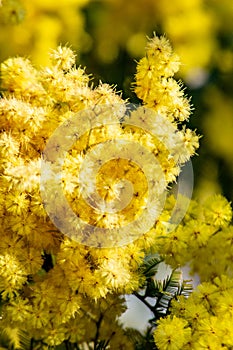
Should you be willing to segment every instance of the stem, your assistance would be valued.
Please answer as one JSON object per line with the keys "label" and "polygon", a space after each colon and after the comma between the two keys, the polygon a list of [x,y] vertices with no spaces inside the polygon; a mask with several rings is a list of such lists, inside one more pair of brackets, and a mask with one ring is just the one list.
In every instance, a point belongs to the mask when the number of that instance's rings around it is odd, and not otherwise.
{"label": "stem", "polygon": [[65,340],[64,344],[65,342],[65,346],[66,350],[69,350],[69,344],[68,340]]}
{"label": "stem", "polygon": [[30,350],[33,350],[33,341],[34,343],[33,338],[31,338],[30,345]]}
{"label": "stem", "polygon": [[98,345],[98,342],[100,327],[103,317],[103,314],[100,314],[99,320],[96,322],[96,325],[97,329],[94,341],[94,350],[96,350]]}

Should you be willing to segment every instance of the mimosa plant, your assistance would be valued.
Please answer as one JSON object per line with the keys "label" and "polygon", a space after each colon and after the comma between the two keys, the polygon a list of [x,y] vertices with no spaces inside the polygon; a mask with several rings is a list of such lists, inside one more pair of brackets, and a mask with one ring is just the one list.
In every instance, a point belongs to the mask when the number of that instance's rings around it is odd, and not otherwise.
{"label": "mimosa plant", "polygon": [[[232,214],[230,204],[220,195],[211,198],[201,206],[192,200],[187,212],[178,226],[171,221],[176,200],[171,195],[164,204],[160,202],[179,174],[183,166],[197,152],[199,136],[186,126],[192,108],[180,82],[173,77],[179,68],[179,59],[165,38],[154,36],[147,44],[145,57],[138,62],[134,90],[141,102],[142,106],[131,106],[114,87],[101,82],[95,87],[83,68],[75,66],[75,53],[66,45],[50,52],[50,66],[36,70],[28,59],[20,57],[6,59],[1,66],[1,97],[0,101],[1,203],[0,275],[2,348],[15,349],[124,349],[155,348],[162,349],[230,349],[233,345],[232,326],[232,229],[230,225]],[[125,311],[124,294],[133,294],[152,310],[154,317],[146,335],[139,337],[137,332],[123,327],[118,317]],[[61,201],[54,182],[57,175],[66,200],[76,217],[94,230],[82,232],[77,225],[74,235],[63,224],[70,219]],[[189,263],[193,273],[198,272],[202,283],[191,295],[190,283],[183,280],[179,268]],[[59,144],[50,142],[57,130],[64,131],[73,121],[75,133],[71,134],[72,146],[64,153],[60,153],[68,135],[60,133]],[[172,274],[162,282],[156,279],[157,268],[163,260],[172,267]],[[110,203],[119,203],[126,199],[125,191],[131,194],[130,200],[116,212]],[[147,219],[140,221],[145,210],[153,223],[148,230]],[[95,175],[96,193],[89,180],[92,171]],[[86,123],[91,127],[80,135],[77,131]],[[60,171],[54,175],[53,171],[63,155]],[[42,160],[48,163],[48,172],[43,171]],[[96,205],[98,196],[106,206]],[[123,226],[125,235],[115,235]],[[155,298],[153,306],[147,301],[147,297]],[[92,196],[84,197],[84,187]],[[103,231],[113,235],[98,235]],[[156,163],[152,168],[151,155]],[[107,145],[102,153],[101,144]],[[127,144],[135,145],[134,151]],[[98,121],[92,124],[92,117]]]}

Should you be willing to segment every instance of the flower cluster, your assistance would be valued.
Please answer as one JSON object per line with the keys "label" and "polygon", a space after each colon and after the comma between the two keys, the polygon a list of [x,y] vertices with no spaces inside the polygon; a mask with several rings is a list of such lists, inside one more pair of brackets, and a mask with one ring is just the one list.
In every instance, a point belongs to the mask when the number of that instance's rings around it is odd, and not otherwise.
{"label": "flower cluster", "polygon": [[184,121],[188,119],[191,111],[191,107],[189,101],[184,95],[181,83],[178,83],[173,77],[174,75],[179,69],[180,64],[179,57],[173,53],[168,41],[163,37],[161,38],[155,37],[150,40],[146,48],[146,56],[141,59],[137,65],[136,82],[135,91],[140,99],[150,108],[160,113],[164,113],[173,121]]}
{"label": "flower cluster", "polygon": [[[134,4],[113,0],[106,0],[96,3],[86,0],[60,1],[58,5],[55,0],[31,2],[27,0],[3,0],[0,15],[0,44],[4,49],[1,57],[5,58],[17,54],[30,53],[35,61],[40,64],[47,62],[46,54],[47,48],[55,48],[60,42],[64,43],[69,42],[84,53],[91,50],[95,60],[105,63],[114,62],[123,48],[133,57],[141,57],[146,43],[145,35],[151,33],[155,28],[161,28],[173,42],[177,52],[182,58],[183,64],[180,69],[187,79],[195,81],[195,75],[202,76],[216,51],[216,47],[220,55],[227,63],[230,53],[218,48],[218,33],[223,31],[231,33],[231,17],[232,13],[230,0],[224,0],[221,5],[212,0],[193,0],[189,2],[182,0],[175,0],[172,4],[168,1],[159,1],[147,0],[146,4],[141,0],[136,0]],[[9,35],[13,41],[8,41]],[[81,11],[85,8],[85,14]],[[12,24],[20,24],[13,27]]]}
{"label": "flower cluster", "polygon": [[[154,333],[154,338],[158,349],[165,349],[169,350],[176,349],[231,349],[233,345],[233,340],[232,326],[233,319],[232,308],[233,304],[232,291],[233,287],[232,272],[232,250],[233,242],[232,237],[233,227],[230,223],[232,218],[232,210],[230,205],[225,198],[220,195],[215,195],[208,198],[203,205],[199,205],[194,201],[192,201],[189,209],[182,222],[177,229],[165,237],[161,243],[159,250],[161,254],[164,254],[165,261],[172,266],[183,266],[188,264],[191,269],[191,273],[197,273],[202,283],[197,288],[188,299],[182,296],[172,301],[170,311],[171,315],[159,321],[156,329]],[[167,207],[172,207],[172,197]]]}
{"label": "flower cluster", "polygon": [[[92,21],[90,32],[96,44],[94,53],[95,58],[105,63],[114,62],[120,53],[122,48],[128,52],[133,57],[142,57],[146,41],[145,34],[149,34],[156,28],[161,28],[162,32],[165,32],[172,41],[176,51],[182,59],[183,64],[180,69],[180,73],[195,80],[195,74],[202,74],[210,62],[213,53],[216,48],[216,31],[219,25],[216,21],[216,16],[221,23],[221,9],[216,8],[216,2],[211,0],[206,1],[200,0],[193,0],[188,2],[184,0],[174,0],[172,3],[168,0],[163,1],[147,0],[135,0],[134,3],[129,2],[127,3],[123,0],[107,0],[96,6],[98,15]],[[225,8],[229,7],[230,0],[225,0]],[[87,7],[87,11],[91,13],[94,9]],[[202,26],[198,25],[202,22]]]}
{"label": "flower cluster", "polygon": [[[190,264],[192,272],[198,274],[202,281],[212,281],[214,277],[224,274],[231,275],[233,265],[229,262],[232,260],[232,226],[230,224],[232,217],[232,210],[230,204],[225,198],[220,195],[213,195],[206,200],[202,205],[198,205],[195,201],[191,201],[190,206],[183,220],[177,228],[165,237],[159,249],[160,254],[165,254],[167,263],[174,267]],[[168,207],[172,208],[173,204],[171,199]]]}
{"label": "flower cluster", "polygon": [[[171,303],[171,315],[160,320],[154,332],[155,345],[160,349],[228,349],[232,348],[232,224],[232,210],[226,199],[219,194],[209,198],[202,206],[193,201],[177,229],[169,220],[175,204],[173,196],[168,198],[163,213],[157,217],[150,230],[145,229],[144,222],[140,222],[141,236],[135,235],[134,225],[126,235],[130,238],[128,244],[111,246],[112,237],[105,237],[105,248],[94,234],[93,246],[83,244],[69,236],[69,232],[60,232],[48,216],[40,193],[41,171],[41,155],[48,143],[50,160],[52,164],[59,153],[59,145],[49,144],[50,139],[59,126],[65,125],[81,111],[85,125],[88,110],[103,122],[80,135],[72,135],[75,141],[66,155],[62,165],[61,184],[67,200],[74,213],[92,227],[105,228],[117,228],[137,221],[147,206],[149,187],[145,174],[150,171],[151,165],[148,154],[142,169],[134,160],[128,149],[123,150],[129,157],[109,159],[110,141],[131,142],[148,150],[160,166],[156,168],[159,174],[154,180],[155,204],[159,203],[161,194],[175,180],[183,164],[194,154],[198,144],[198,136],[183,124],[190,116],[191,106],[180,84],[173,77],[179,67],[179,60],[164,37],[159,38],[155,36],[146,45],[146,55],[138,62],[134,90],[144,105],[138,108],[130,106],[112,86],[101,82],[95,87],[90,84],[90,77],[83,68],[75,66],[75,54],[68,46],[60,47],[50,52],[50,66],[36,70],[29,60],[21,57],[10,58],[1,64],[0,135],[1,172],[0,207],[1,238],[0,245],[0,289],[2,301],[2,311],[0,327],[10,339],[8,343],[17,349],[26,333],[31,340],[31,349],[45,349],[67,342],[91,348],[105,344],[113,349],[133,349],[133,344],[117,318],[125,311],[123,294],[133,293],[144,287],[147,280],[140,267],[149,253],[159,253],[169,265],[175,268],[189,264],[193,273],[198,273],[202,282],[189,298],[179,297]],[[105,211],[106,207],[97,210],[82,197],[83,187],[81,180],[85,180],[97,168],[96,190],[106,205],[117,199],[121,199],[127,182],[133,185],[131,202],[116,213]],[[48,194],[54,202],[54,216],[60,205],[52,181]],[[118,123],[110,125],[103,106],[110,106]],[[107,163],[102,163],[103,149],[95,146],[108,141],[109,149],[106,154]],[[87,155],[95,150],[94,164],[88,161]],[[156,216],[156,204],[150,214]],[[57,223],[65,218],[65,212],[63,217],[56,217]],[[140,153],[142,149],[135,146],[135,153]],[[76,174],[82,172],[82,177],[78,179]]]}
{"label": "flower cluster", "polygon": [[188,299],[182,296],[172,301],[171,314],[169,317],[160,320],[154,334],[155,342],[159,349],[163,350],[180,349],[222,349],[231,349],[233,345],[232,334],[233,308],[233,300],[232,296],[233,284],[232,278],[222,275],[223,276],[214,278],[213,282],[206,282],[201,284],[192,294]]}
{"label": "flower cluster", "polygon": [[[69,232],[61,233],[50,220],[44,207],[40,192],[41,156],[46,144],[56,129],[78,113],[88,109],[98,114],[103,105],[116,106],[114,110],[119,122],[113,127],[107,124],[103,115],[103,124],[84,133],[67,153],[63,165],[62,186],[67,199],[76,215],[93,226],[109,228],[121,226],[133,221],[144,210],[148,191],[145,176],[139,166],[128,159],[112,159],[101,167],[97,177],[96,184],[100,196],[108,202],[121,195],[121,188],[118,184],[121,177],[133,184],[133,196],[129,205],[118,214],[97,212],[83,200],[81,187],[76,178],[87,153],[93,149],[96,144],[113,139],[131,141],[148,149],[157,160],[164,174],[164,182],[158,186],[157,197],[175,179],[181,165],[193,155],[198,144],[198,138],[191,130],[179,128],[179,123],[187,118],[190,111],[189,104],[180,87],[171,77],[177,68],[177,57],[172,54],[169,44],[165,39],[154,37],[147,46],[147,56],[143,59],[144,65],[139,62],[136,78],[136,92],[146,106],[151,106],[151,99],[160,103],[153,110],[142,107],[132,110],[130,118],[126,119],[127,102],[116,92],[114,87],[101,83],[96,88],[89,84],[90,78],[82,67],[75,67],[75,53],[68,47],[60,47],[50,52],[50,66],[36,71],[28,59],[19,57],[6,60],[1,66],[1,86],[3,96],[0,100],[0,110],[1,194],[0,198],[1,222],[0,262],[1,269],[0,284],[2,298],[4,302],[1,324],[1,328],[6,329],[10,323],[12,329],[19,329],[27,333],[37,342],[41,342],[47,346],[55,346],[68,339],[72,342],[80,343],[85,342],[90,343],[97,339],[109,339],[113,348],[131,349],[116,318],[122,311],[122,300],[117,296],[135,291],[144,283],[144,277],[140,272],[139,267],[147,253],[155,250],[156,236],[166,231],[163,222],[164,218],[158,218],[151,230],[144,232],[141,224],[141,237],[135,237],[133,230],[127,234],[133,238],[128,245],[101,249],[87,246],[69,238]],[[152,130],[136,128],[136,122],[143,117],[143,122],[154,117],[153,125],[156,130],[161,126],[157,123],[162,120],[165,131],[153,135]],[[54,198],[54,211],[61,205],[56,199],[54,188],[51,186],[51,198]],[[172,129],[166,128],[166,121],[172,122]],[[166,98],[162,99],[163,89],[167,90]],[[152,165],[146,161],[145,170],[149,169]],[[148,71],[148,75],[142,85],[142,78]],[[51,149],[50,155],[56,157],[57,153]],[[153,66],[152,71],[149,73],[149,64]],[[83,177],[90,176],[88,171]],[[64,219],[58,216],[57,221]],[[173,137],[179,134],[179,139]]]}

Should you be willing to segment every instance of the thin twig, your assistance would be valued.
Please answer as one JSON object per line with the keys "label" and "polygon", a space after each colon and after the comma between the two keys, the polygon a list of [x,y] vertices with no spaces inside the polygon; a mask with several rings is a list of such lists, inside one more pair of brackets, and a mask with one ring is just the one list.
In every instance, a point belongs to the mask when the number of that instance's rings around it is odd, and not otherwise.
{"label": "thin twig", "polygon": [[146,301],[144,296],[143,296],[136,292],[132,293],[141,301],[154,313],[155,313],[155,308]]}
{"label": "thin twig", "polygon": [[97,327],[96,333],[94,341],[94,350],[96,350],[97,349],[99,334],[101,323],[103,319],[103,315],[101,312],[99,319],[96,323],[96,327]]}

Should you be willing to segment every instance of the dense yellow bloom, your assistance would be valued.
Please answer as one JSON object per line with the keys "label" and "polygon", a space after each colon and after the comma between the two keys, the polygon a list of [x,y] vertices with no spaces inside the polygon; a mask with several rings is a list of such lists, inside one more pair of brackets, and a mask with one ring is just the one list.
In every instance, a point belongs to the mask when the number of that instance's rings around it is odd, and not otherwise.
{"label": "dense yellow bloom", "polygon": [[172,3],[168,0],[162,1],[148,0],[144,1],[140,0],[135,0],[133,3],[122,0],[105,0],[92,7],[90,3],[87,9],[91,22],[90,33],[96,44],[94,54],[95,59],[105,63],[114,62],[119,56],[123,48],[130,56],[139,58],[144,55],[144,49],[146,42],[146,35],[150,35],[155,28],[159,28],[163,32],[167,33],[168,37],[172,39],[176,51],[182,59],[181,72],[191,82],[199,81],[195,76],[204,74],[211,60],[216,48],[216,32],[223,16],[217,21],[215,17],[219,17],[220,10],[214,1],[193,0],[188,2],[183,0],[176,0]]}
{"label": "dense yellow bloom", "polygon": [[[58,5],[54,0],[46,1],[10,0],[3,0],[1,12],[1,31],[0,40],[2,49],[2,60],[7,57],[25,53],[32,55],[34,62],[41,64],[49,63],[45,54],[49,48],[54,48],[60,43],[70,43],[81,52],[88,52],[92,47],[95,60],[106,63],[114,62],[123,48],[133,57],[143,57],[146,40],[146,35],[150,35],[155,28],[161,28],[174,43],[176,51],[184,60],[180,70],[190,82],[198,82],[197,76],[205,75],[205,70],[218,49],[217,61],[222,56],[230,56],[217,46],[216,38],[219,31],[224,29],[230,32],[231,28],[231,14],[232,8],[229,0],[225,0],[223,5],[218,5],[215,1],[193,0],[188,3],[183,0],[175,0],[172,4],[168,1],[138,0],[133,3],[126,3],[122,0],[106,0],[96,3],[86,0],[60,1]],[[10,36],[12,38],[11,42],[7,41]],[[225,66],[220,62],[220,66]]]}
{"label": "dense yellow bloom", "polygon": [[[169,42],[164,38],[155,37],[148,42],[146,60],[151,59],[155,65],[148,79],[142,79],[144,72],[140,62],[137,69],[136,91],[148,107],[147,90],[154,99],[160,98],[159,108],[152,110],[141,107],[131,109],[114,87],[102,82],[96,87],[89,84],[90,78],[82,67],[75,67],[75,53],[67,46],[60,46],[49,54],[50,66],[36,70],[29,60],[21,57],[10,58],[1,64],[3,96],[0,100],[1,130],[0,148],[1,154],[1,231],[1,262],[3,271],[1,278],[2,298],[10,300],[4,306],[3,328],[10,322],[14,322],[14,327],[22,329],[35,339],[42,340],[49,346],[55,346],[72,336],[78,342],[93,342],[99,315],[98,305],[105,302],[105,310],[112,303],[117,302],[117,295],[132,293],[146,282],[139,269],[147,252],[156,251],[156,236],[164,233],[166,216],[158,217],[162,203],[162,194],[179,173],[181,165],[195,152],[184,143],[186,129],[178,130],[178,122],[186,120],[190,109],[188,101],[184,96],[179,84],[171,77],[178,68],[178,58],[173,54]],[[117,308],[115,313],[105,316],[101,330],[103,339],[111,339],[113,348],[131,346],[116,319],[122,312],[122,307],[120,312]],[[74,238],[67,229],[59,232],[60,225],[70,219],[70,208],[76,216],[94,229],[80,240],[78,227]],[[73,145],[63,156],[60,142],[51,142],[52,136],[57,133],[64,144],[71,138]],[[54,173],[60,182],[69,205],[65,207],[54,183]],[[107,234],[101,237],[97,228],[120,230],[123,226],[125,236]],[[41,185],[41,155],[45,148],[52,167],[47,162]],[[82,123],[90,128],[79,134],[73,121],[78,112]],[[145,210],[154,223],[148,228],[147,217],[141,218]],[[189,140],[197,147],[196,134],[190,134]],[[40,191],[47,184],[47,197],[43,198]],[[112,336],[111,326],[115,321],[116,336]],[[52,203],[49,213],[53,223],[48,216],[48,200]],[[151,81],[156,81],[157,90],[151,85]],[[155,161],[155,168],[151,168],[151,160]],[[98,121],[95,126],[90,116]],[[72,135],[64,135],[67,129]],[[60,173],[56,171],[61,164]],[[85,190],[92,194],[86,196]],[[183,107],[186,115],[180,111]],[[87,321],[86,313],[91,317]],[[118,333],[122,341],[116,338]],[[112,115],[109,120],[109,109]]]}
{"label": "dense yellow bloom", "polygon": [[3,255],[0,255],[0,267],[1,271],[0,280],[0,284],[1,294],[3,299],[7,299],[7,297],[12,298],[19,293],[19,291],[27,280],[27,274],[24,268],[20,263],[18,259],[12,254],[7,254],[7,253]]}
{"label": "dense yellow bloom", "polygon": [[206,222],[209,224],[211,223],[217,226],[223,227],[228,225],[232,218],[232,210],[230,204],[225,198],[219,195],[215,195],[215,196],[208,198],[204,204],[204,214]]}
{"label": "dense yellow bloom", "polygon": [[[180,321],[187,322],[191,331],[191,336],[188,342],[182,349],[231,349],[233,342],[233,333],[231,324],[233,320],[232,315],[232,291],[233,283],[232,278],[223,275],[214,279],[213,283],[207,282],[201,284],[188,299],[182,297],[177,300],[172,302],[172,314],[178,317]],[[164,329],[170,326],[171,322],[170,318],[168,317],[163,319]],[[155,333],[156,336],[157,329]]]}
{"label": "dense yellow bloom", "polygon": [[156,345],[157,345],[158,349],[165,350],[177,350],[182,348],[189,340],[191,334],[191,330],[188,326],[188,322],[175,316],[174,317],[160,320],[154,333],[154,337]]}
{"label": "dense yellow bloom", "polygon": [[[191,201],[190,206],[183,220],[177,228],[169,234],[165,235],[163,241],[158,241],[160,254],[165,254],[166,261],[173,266],[183,266],[190,263],[192,273],[197,273],[203,281],[214,278],[223,274],[231,276],[232,270],[232,225],[230,225],[232,216],[232,211],[230,203],[221,195],[215,195],[210,197],[201,205],[197,206],[196,201]],[[171,201],[167,206],[168,212],[172,210]]]}
{"label": "dense yellow bloom", "polygon": [[[29,60],[20,57],[10,58],[2,64],[2,81],[3,95],[0,100],[1,131],[0,146],[1,158],[0,199],[1,225],[0,258],[1,271],[0,282],[1,295],[4,302],[0,327],[7,330],[10,322],[16,333],[21,329],[37,341],[42,341],[48,346],[56,346],[68,339],[79,344],[85,343],[92,346],[97,333],[102,341],[108,339],[113,349],[131,349],[132,345],[117,319],[125,309],[121,295],[135,292],[145,285],[146,278],[139,269],[146,255],[156,252],[164,256],[165,261],[175,267],[190,264],[192,271],[198,273],[202,283],[190,298],[178,300],[172,303],[171,316],[160,320],[154,332],[155,344],[161,349],[195,349],[222,346],[229,349],[232,345],[232,268],[233,246],[231,221],[232,213],[230,205],[222,196],[213,196],[202,205],[191,201],[189,210],[177,228],[172,231],[166,230],[173,225],[169,222],[175,202],[173,197],[168,198],[162,213],[163,194],[175,180],[183,164],[196,152],[199,137],[192,131],[182,126],[192,110],[189,101],[185,96],[180,83],[176,82],[173,77],[179,66],[179,61],[165,38],[154,36],[147,44],[146,55],[137,65],[135,91],[144,104],[140,107],[130,106],[116,91],[115,87],[101,82],[97,87],[90,85],[90,78],[82,67],[75,67],[75,53],[67,46],[50,51],[50,66],[36,70]],[[84,231],[76,224],[73,237],[63,225],[67,221],[73,223],[69,209],[91,229]],[[118,233],[123,226],[126,237],[112,234],[101,236],[99,229],[115,229]],[[58,180],[69,207],[64,205],[53,177]],[[46,148],[43,157],[48,157],[41,184],[41,155]],[[141,219],[145,209],[154,223],[148,228],[147,217]],[[65,155],[61,146],[69,144],[70,138],[73,143]],[[41,189],[47,184],[47,197],[43,198]],[[62,142],[54,142],[53,136],[56,132]],[[78,114],[81,121],[78,126],[73,122]],[[151,158],[156,160],[156,166],[152,168]],[[79,133],[83,125],[89,127]],[[67,137],[66,130],[73,131]],[[98,123],[92,124],[96,117]]]}
{"label": "dense yellow bloom", "polygon": [[137,94],[149,108],[152,108],[160,113],[164,113],[168,115],[171,120],[182,121],[188,119],[191,111],[191,107],[187,98],[186,99],[182,90],[181,84],[177,83],[172,77],[179,69],[179,59],[172,51],[168,41],[164,37],[158,38],[156,36],[150,40],[146,48],[146,56],[140,60],[137,67],[136,80],[136,86],[135,91]]}

